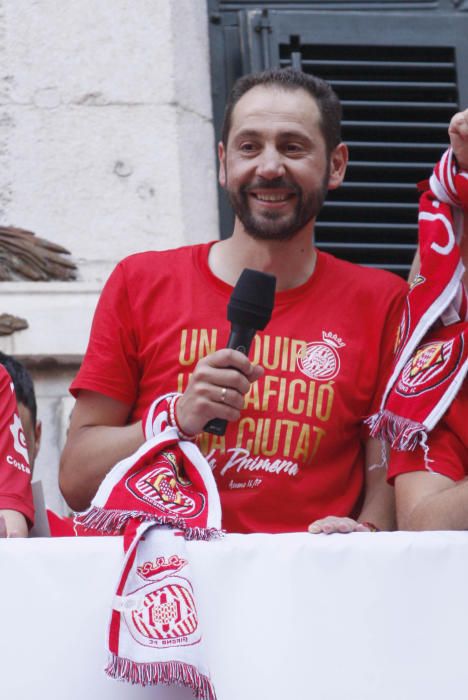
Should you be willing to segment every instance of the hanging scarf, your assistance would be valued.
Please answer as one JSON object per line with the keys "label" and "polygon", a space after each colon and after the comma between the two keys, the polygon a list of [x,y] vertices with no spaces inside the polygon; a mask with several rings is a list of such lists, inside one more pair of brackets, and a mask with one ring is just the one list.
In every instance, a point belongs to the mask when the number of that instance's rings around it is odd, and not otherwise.
{"label": "hanging scarf", "polygon": [[371,426],[371,436],[386,439],[396,450],[413,450],[420,443],[427,457],[426,437],[450,406],[466,377],[468,366],[468,301],[462,280],[465,269],[461,259],[459,245],[463,231],[463,217],[468,215],[468,173],[458,171],[450,148],[435,168],[430,180],[422,185],[425,190],[420,198],[419,213],[419,233],[420,271],[411,285],[398,331],[393,368],[383,396],[379,412],[365,421]]}
{"label": "hanging scarf", "polygon": [[[180,439],[177,429],[168,424],[167,402],[163,396],[153,404],[150,410],[153,420],[145,419],[143,423],[147,440],[134,454],[118,463],[104,479],[88,510],[75,517],[76,522],[87,528],[111,535],[123,534],[125,557],[112,606],[108,635],[109,664],[105,670],[110,677],[146,686],[162,683],[189,686],[198,699],[216,700],[205,659],[202,638],[188,556],[185,544],[185,539],[209,539],[220,536],[221,516],[220,500],[210,467],[194,443]],[[158,406],[157,418],[152,414]]]}

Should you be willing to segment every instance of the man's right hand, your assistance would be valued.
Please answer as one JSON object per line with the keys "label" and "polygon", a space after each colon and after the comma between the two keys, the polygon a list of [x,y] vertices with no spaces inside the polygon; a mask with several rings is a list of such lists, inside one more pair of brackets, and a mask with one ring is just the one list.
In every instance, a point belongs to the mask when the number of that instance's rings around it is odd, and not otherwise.
{"label": "man's right hand", "polygon": [[451,120],[449,127],[449,133],[451,144],[459,165],[464,170],[468,170],[468,109],[454,115]]}
{"label": "man's right hand", "polygon": [[262,376],[264,371],[262,367],[252,364],[246,356],[236,350],[228,349],[221,349],[203,358],[198,362],[190,379],[186,390],[177,403],[177,420],[183,432],[192,435],[198,434],[211,419],[218,418],[234,422],[240,418],[245,396],[248,392],[252,383],[256,381]]}

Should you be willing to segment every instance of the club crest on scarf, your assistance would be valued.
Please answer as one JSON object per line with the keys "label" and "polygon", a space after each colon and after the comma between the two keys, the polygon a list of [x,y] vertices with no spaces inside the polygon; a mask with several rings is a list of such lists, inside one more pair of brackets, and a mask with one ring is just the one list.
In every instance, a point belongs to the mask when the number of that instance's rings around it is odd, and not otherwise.
{"label": "club crest on scarf", "polygon": [[187,560],[175,554],[169,557],[159,557],[153,562],[147,561],[137,568],[137,574],[148,584],[135,590],[129,596],[135,601],[132,608],[124,612],[124,618],[130,633],[135,640],[144,646],[159,648],[166,648],[172,646],[188,646],[196,643],[201,639],[198,630],[198,619],[192,586],[189,580],[177,573],[187,565]]}
{"label": "club crest on scarf", "polygon": [[338,373],[340,369],[340,357],[337,350],[346,345],[336,333],[322,331],[323,342],[317,341],[307,344],[297,359],[298,368],[310,379],[321,380],[329,380],[334,378]]}
{"label": "club crest on scarf", "polygon": [[463,338],[459,337],[443,341],[435,340],[420,346],[404,367],[396,387],[397,393],[403,396],[411,395],[415,396],[432,389],[450,378],[457,369],[463,353]]}
{"label": "club crest on scarf", "polygon": [[150,470],[145,468],[131,475],[126,482],[127,488],[139,499],[163,513],[168,513],[186,518],[195,517],[203,511],[205,504],[205,499],[203,494],[191,488],[192,484],[181,472],[177,458],[172,450],[163,450],[157,457]]}

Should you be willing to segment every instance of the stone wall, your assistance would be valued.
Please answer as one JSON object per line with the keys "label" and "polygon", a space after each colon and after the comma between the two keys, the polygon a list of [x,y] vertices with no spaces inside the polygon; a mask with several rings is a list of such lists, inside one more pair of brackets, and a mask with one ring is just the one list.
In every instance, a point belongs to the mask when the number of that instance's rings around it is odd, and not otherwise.
{"label": "stone wall", "polygon": [[44,422],[44,442],[35,473],[45,482],[47,502],[58,510],[61,504],[56,489],[56,473],[63,428],[63,412],[70,408],[66,390],[85,349],[92,314],[100,289],[116,262],[130,253],[150,249],[174,247],[218,237],[215,149],[211,109],[207,13],[205,0],[82,0],[75,2],[48,0],[0,0],[0,224],[26,228],[69,249],[78,265],[78,280],[70,283],[0,282],[0,311],[26,317],[30,328],[0,339],[0,348],[25,360],[36,378],[40,414]]}

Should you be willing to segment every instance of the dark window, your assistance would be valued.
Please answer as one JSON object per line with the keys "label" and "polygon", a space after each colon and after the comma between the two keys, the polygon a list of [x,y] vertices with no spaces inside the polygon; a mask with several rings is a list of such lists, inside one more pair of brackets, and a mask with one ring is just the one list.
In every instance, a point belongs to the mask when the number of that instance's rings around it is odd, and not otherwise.
{"label": "dark window", "polygon": [[[233,82],[242,73],[277,65],[292,65],[325,78],[333,85],[343,103],[343,137],[350,149],[350,161],[345,182],[340,189],[330,193],[316,226],[316,241],[318,246],[353,262],[390,269],[406,277],[414,252],[417,235],[417,182],[426,178],[448,143],[447,128],[451,116],[459,107],[468,105],[468,76],[460,69],[468,64],[468,8],[455,10],[452,2],[364,2],[348,3],[345,10],[343,2],[317,3],[269,3],[256,10],[248,3],[213,2],[211,22],[214,114],[218,134],[225,97]],[[221,194],[220,204],[223,237],[232,232],[232,214]],[[320,13],[313,8],[322,5]]]}

